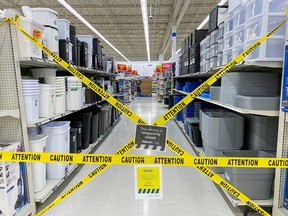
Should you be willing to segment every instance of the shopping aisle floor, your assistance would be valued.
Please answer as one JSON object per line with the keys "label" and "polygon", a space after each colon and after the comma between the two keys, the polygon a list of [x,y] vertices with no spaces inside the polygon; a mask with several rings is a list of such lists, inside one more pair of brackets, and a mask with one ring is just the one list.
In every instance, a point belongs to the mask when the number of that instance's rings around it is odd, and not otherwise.
{"label": "shopping aisle floor", "polygon": [[[163,167],[163,200],[135,200],[134,195],[134,166],[114,165],[109,168],[78,191],[68,198],[47,212],[45,215],[58,216],[77,216],[81,215],[110,216],[213,216],[232,216],[240,214],[231,211],[239,210],[229,207],[213,183],[202,174],[192,167]],[[110,154],[114,153],[132,138],[135,136],[135,124],[126,117],[122,115],[120,121],[112,131],[96,152]],[[145,120],[151,123],[166,111],[162,104],[158,103],[154,97],[138,98],[130,104],[130,108]],[[44,206],[48,204],[60,194],[60,191],[64,192],[92,171],[97,166],[93,165],[85,165],[81,170],[77,169],[73,178],[70,178],[70,182],[62,186],[58,192],[54,194],[42,205],[38,206],[38,211]],[[190,145],[177,126],[173,119],[167,123],[168,129],[168,136],[189,153],[195,155]],[[166,152],[160,153],[147,150],[133,150],[130,154],[161,155],[174,155],[168,148]]]}

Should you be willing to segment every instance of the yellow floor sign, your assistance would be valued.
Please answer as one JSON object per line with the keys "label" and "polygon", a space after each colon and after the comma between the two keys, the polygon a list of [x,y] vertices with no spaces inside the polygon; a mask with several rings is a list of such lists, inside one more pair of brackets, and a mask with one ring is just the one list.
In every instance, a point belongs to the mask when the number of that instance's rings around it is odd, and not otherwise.
{"label": "yellow floor sign", "polygon": [[151,166],[143,165],[136,165],[134,166],[135,186],[135,199],[162,199],[163,197],[162,176],[162,167],[159,165],[149,165]]}
{"label": "yellow floor sign", "polygon": [[[58,56],[49,50],[21,28],[17,24],[19,17],[16,15],[15,19],[11,18],[5,18],[4,20],[10,24],[15,25],[17,29],[23,33],[26,37],[38,47],[50,56],[59,64],[89,87],[117,109],[137,124],[148,124],[128,108],[114,98],[86,77],[81,73]],[[179,112],[199,95],[217,81],[233,67],[254,50],[277,30],[288,20],[288,13],[287,18],[282,22],[273,30],[261,38],[255,43],[249,47],[242,53],[218,71],[182,100],[154,122],[154,125],[162,126]],[[205,163],[197,164],[196,169],[203,173],[203,174],[233,195],[235,196],[262,215],[269,215],[268,213],[247,197],[231,185],[223,180],[223,179],[206,167],[206,161]],[[108,159],[107,164],[103,164],[96,168],[94,173],[90,174],[69,190],[55,200],[40,212],[36,215],[40,215],[42,214],[69,196],[94,178],[100,173],[110,166]],[[184,160],[188,160],[187,158],[191,157],[187,152],[182,149],[169,138],[167,141],[167,147]],[[132,150],[131,145],[135,141],[133,139],[116,153],[118,155],[124,155]],[[166,161],[168,157],[165,157],[160,160]],[[237,196],[230,191],[237,191]],[[57,156],[53,162],[58,162]],[[129,160],[129,156],[125,159]],[[3,158],[6,155],[2,155]],[[276,160],[275,163],[277,165]]]}

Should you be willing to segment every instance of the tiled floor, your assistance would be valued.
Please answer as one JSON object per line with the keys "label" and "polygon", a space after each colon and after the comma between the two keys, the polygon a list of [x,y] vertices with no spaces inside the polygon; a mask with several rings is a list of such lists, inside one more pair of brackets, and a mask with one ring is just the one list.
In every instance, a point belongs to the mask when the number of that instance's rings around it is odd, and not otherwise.
{"label": "tiled floor", "polygon": [[[135,200],[134,187],[134,171],[133,166],[116,166],[111,167],[64,201],[48,211],[45,215],[62,216],[96,215],[101,216],[186,216],[227,216],[240,215],[239,210],[228,205],[213,183],[202,174],[193,168],[189,167],[163,167],[163,190],[164,195],[162,200]],[[135,135],[135,124],[130,120],[122,115],[121,120],[97,151],[97,153],[114,153]],[[158,103],[154,97],[137,98],[130,106],[137,114],[150,123],[166,111],[163,104]],[[67,190],[94,169],[95,165],[86,165],[80,170],[76,170],[75,175],[43,204],[38,206],[39,210],[56,198],[62,192]],[[194,155],[192,148],[176,125],[174,121],[167,122],[168,130],[168,136],[191,154]],[[163,153],[139,150],[133,150],[131,154],[158,155],[175,155],[169,150]]]}

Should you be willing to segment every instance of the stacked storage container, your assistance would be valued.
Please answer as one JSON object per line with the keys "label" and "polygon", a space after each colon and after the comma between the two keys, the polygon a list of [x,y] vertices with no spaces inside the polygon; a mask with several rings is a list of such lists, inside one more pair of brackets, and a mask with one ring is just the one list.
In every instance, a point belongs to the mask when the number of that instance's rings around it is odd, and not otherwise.
{"label": "stacked storage container", "polygon": [[72,46],[73,46],[70,40],[70,23],[68,20],[64,19],[60,19],[58,20],[59,38],[59,55],[62,59],[68,63],[72,63]]}
{"label": "stacked storage container", "polygon": [[223,40],[224,44],[223,57],[223,65],[227,64],[228,63],[232,60],[232,56],[233,38],[233,16],[234,15],[230,14],[225,18],[224,25],[224,35]]}
{"label": "stacked storage container", "polygon": [[[87,57],[88,61],[87,62],[87,66],[85,67],[92,68],[93,68],[93,63],[92,59],[93,53],[93,36],[91,35],[77,35],[77,37],[82,43],[82,48],[84,52],[83,56],[85,57],[86,55],[85,45],[86,46],[84,43],[84,50],[83,47],[83,42],[87,43]],[[80,65],[83,66],[85,65]]]}
{"label": "stacked storage container", "polygon": [[[288,2],[280,0],[249,0],[246,5],[246,22],[245,27],[246,31],[245,36],[245,48],[247,48],[254,43],[261,37],[266,34],[274,28],[281,22],[285,19],[285,13],[283,10],[284,7],[288,8]],[[246,60],[261,61],[282,61],[283,59],[284,48],[285,40],[285,33],[286,25],[284,25],[279,29],[259,47],[255,50],[250,55],[246,57]]]}
{"label": "stacked storage container", "polygon": [[233,12],[234,16],[233,17],[233,29],[234,27],[233,34],[233,41],[232,56],[232,60],[244,51],[245,35],[245,18],[246,14],[245,13],[246,9],[245,5],[241,5]]}
{"label": "stacked storage container", "polygon": [[[207,156],[222,156],[222,151],[229,150],[239,150],[243,147],[244,127],[244,118],[238,115],[231,112],[220,110],[209,111],[209,110],[205,111],[201,110],[200,113],[200,127],[202,135],[202,141],[206,157]],[[213,166],[212,170],[217,173],[223,173],[225,169],[221,168],[214,168]]]}

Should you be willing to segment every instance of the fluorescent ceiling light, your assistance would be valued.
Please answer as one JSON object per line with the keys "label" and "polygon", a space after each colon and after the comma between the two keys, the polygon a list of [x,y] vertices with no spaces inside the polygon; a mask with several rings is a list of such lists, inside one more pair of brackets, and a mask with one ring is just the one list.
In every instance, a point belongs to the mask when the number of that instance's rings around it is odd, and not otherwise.
{"label": "fluorescent ceiling light", "polygon": [[127,58],[115,47],[99,32],[87,21],[76,11],[64,0],[58,0],[59,4],[60,3],[68,10],[74,15],[81,21],[90,29],[97,35],[112,48],[120,55],[126,60],[129,62],[131,61]]}
{"label": "fluorescent ceiling light", "polygon": [[1,8],[0,11],[0,13],[3,13],[4,12]]}
{"label": "fluorescent ceiling light", "polygon": [[[209,14],[197,28],[197,30],[198,30],[202,29],[209,20]],[[224,5],[227,1],[228,0],[221,0],[218,4],[218,6],[220,6]]]}
{"label": "fluorescent ceiling light", "polygon": [[144,30],[146,45],[148,60],[149,63],[150,61],[150,51],[149,36],[149,32],[148,19],[147,4],[147,0],[140,0],[141,6],[142,15]]}

